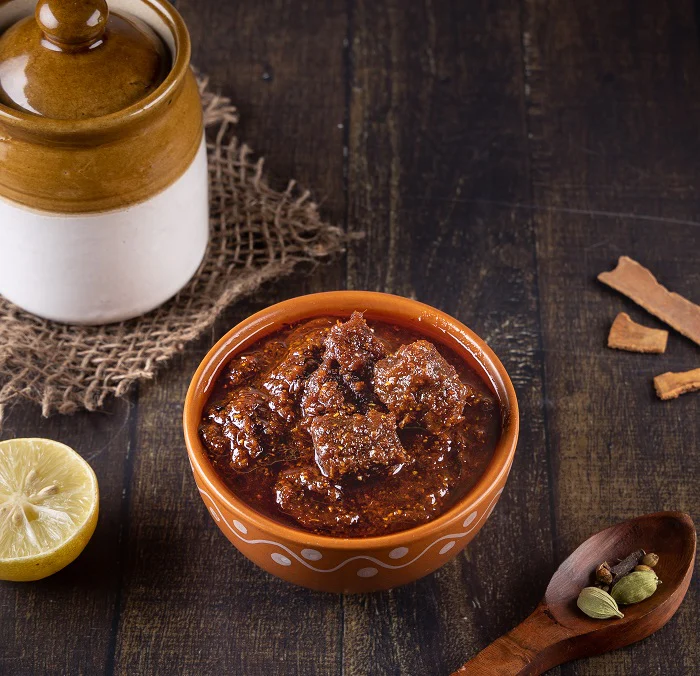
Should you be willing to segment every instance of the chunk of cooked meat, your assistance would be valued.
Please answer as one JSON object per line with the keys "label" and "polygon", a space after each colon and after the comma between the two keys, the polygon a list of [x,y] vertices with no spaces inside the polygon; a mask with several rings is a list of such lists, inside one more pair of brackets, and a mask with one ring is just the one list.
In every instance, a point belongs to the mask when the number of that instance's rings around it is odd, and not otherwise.
{"label": "chunk of cooked meat", "polygon": [[327,320],[303,333],[299,331],[292,333],[288,339],[288,350],[282,359],[270,370],[261,386],[269,393],[274,408],[287,420],[293,420],[295,406],[301,396],[307,378],[321,363],[325,347],[324,341],[330,330],[331,323]]}
{"label": "chunk of cooked meat", "polygon": [[260,372],[265,372],[275,363],[280,360],[286,349],[285,344],[281,341],[272,341],[265,345],[264,349],[247,352],[233,359],[226,367],[222,375],[222,381],[227,389],[232,389],[239,386],[248,384],[257,377]]}
{"label": "chunk of cooked meat", "polygon": [[339,412],[352,413],[356,411],[353,394],[348,388],[338,370],[338,369],[324,362],[310,377],[307,381],[301,401],[302,412],[306,419],[312,416],[316,416]]}
{"label": "chunk of cooked meat", "polygon": [[384,414],[372,409],[367,415],[334,413],[314,418],[308,427],[314,444],[316,463],[324,475],[334,479],[350,474],[361,477],[366,473],[382,469],[394,471],[409,460],[396,432],[396,420],[394,414]]}
{"label": "chunk of cooked meat", "polygon": [[424,340],[419,340],[398,349],[396,353],[376,363],[374,373],[374,385],[377,396],[396,416],[400,427],[411,425],[421,426],[434,434],[438,434],[462,421],[462,413],[471,389],[462,383],[454,367],[445,360],[434,345]]}
{"label": "chunk of cooked meat", "polygon": [[371,386],[374,364],[387,353],[383,342],[375,336],[360,313],[354,312],[350,319],[343,323],[338,323],[329,331],[324,344],[325,349],[321,365],[308,379],[302,400],[302,410],[306,419],[310,416],[339,412],[349,413],[358,412],[364,413],[377,401]]}
{"label": "chunk of cooked meat", "polygon": [[250,387],[245,387],[233,393],[225,406],[213,406],[208,413],[208,419],[199,429],[205,445],[218,456],[225,456],[232,468],[238,471],[248,469],[256,459],[272,450],[275,444],[284,432],[284,420],[271,408],[269,399],[262,393]]}
{"label": "chunk of cooked meat", "polygon": [[377,360],[382,359],[387,353],[384,343],[377,337],[365,321],[362,314],[358,312],[353,312],[349,320],[345,322],[336,324],[330,331],[325,342],[326,350],[324,359],[333,361],[338,364],[340,373],[345,377],[352,374],[359,375],[366,373],[371,370]]}
{"label": "chunk of cooked meat", "polygon": [[301,491],[310,493],[311,499],[316,501],[321,500],[328,503],[337,502],[342,498],[342,491],[340,487],[335,485],[329,478],[320,473],[317,467],[312,466],[288,469],[281,471],[276,484],[277,502],[282,503],[289,502],[290,496],[290,491]]}
{"label": "chunk of cooked meat", "polygon": [[433,346],[405,327],[370,321],[357,311],[348,320],[325,316],[292,324],[254,343],[224,366],[202,416],[199,430],[212,466],[238,497],[266,516],[313,533],[347,537],[377,536],[409,528],[438,517],[465,494],[484,472],[499,437],[501,412],[498,399],[467,363],[440,343]]}
{"label": "chunk of cooked meat", "polygon": [[422,470],[414,475],[413,470],[399,482],[376,482],[372,487],[372,491],[356,495],[355,508],[364,515],[377,535],[417,525],[429,521],[444,511],[449,500],[450,492],[456,483],[451,473],[442,471],[427,472]]}
{"label": "chunk of cooked meat", "polygon": [[324,532],[332,533],[360,523],[361,517],[359,513],[354,513],[341,502],[343,491],[328,478],[322,475],[316,466],[309,466],[280,471],[275,487],[276,502],[280,510],[307,528]]}

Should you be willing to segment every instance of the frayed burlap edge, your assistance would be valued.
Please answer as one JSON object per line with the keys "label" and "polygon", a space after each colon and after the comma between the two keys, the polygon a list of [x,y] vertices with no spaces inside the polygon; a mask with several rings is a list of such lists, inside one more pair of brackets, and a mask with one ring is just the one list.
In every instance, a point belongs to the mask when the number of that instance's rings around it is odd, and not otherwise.
{"label": "frayed burlap edge", "polygon": [[152,378],[158,369],[206,330],[226,306],[259,288],[265,282],[290,273],[302,262],[315,263],[343,250],[344,232],[320,220],[317,208],[306,191],[299,191],[292,180],[283,193],[271,189],[263,175],[263,159],[253,160],[251,150],[237,139],[232,130],[239,117],[229,99],[210,92],[206,78],[200,78],[209,160],[211,214],[209,251],[194,278],[175,298],[153,312],[136,319],[102,327],[69,326],[46,321],[26,313],[0,297],[0,425],[9,406],[22,399],[40,404],[43,415],[100,409],[110,396],[124,396],[136,381]]}

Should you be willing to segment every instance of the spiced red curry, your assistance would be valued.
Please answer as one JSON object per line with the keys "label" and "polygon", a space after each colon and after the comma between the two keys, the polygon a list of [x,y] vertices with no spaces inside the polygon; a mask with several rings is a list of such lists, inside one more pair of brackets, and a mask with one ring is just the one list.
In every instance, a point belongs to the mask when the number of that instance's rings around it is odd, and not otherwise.
{"label": "spiced red curry", "polygon": [[347,321],[325,316],[295,324],[266,338],[232,359],[220,376],[203,414],[200,434],[215,469],[236,495],[260,512],[280,522],[316,533],[345,537],[360,537],[387,534],[422,524],[442,514],[471,488],[485,469],[500,435],[500,412],[497,399],[475,371],[444,346],[429,341],[405,328],[367,320],[357,311]]}

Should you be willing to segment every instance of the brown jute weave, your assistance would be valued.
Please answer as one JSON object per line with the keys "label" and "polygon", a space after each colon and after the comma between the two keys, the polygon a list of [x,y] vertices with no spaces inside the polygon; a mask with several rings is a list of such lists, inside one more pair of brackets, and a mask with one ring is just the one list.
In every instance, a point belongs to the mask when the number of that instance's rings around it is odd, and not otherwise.
{"label": "brown jute weave", "polygon": [[200,269],[190,283],[175,298],[149,314],[126,322],[100,327],[82,327],[57,324],[29,315],[0,297],[0,425],[9,405],[23,398],[39,404],[44,415],[99,409],[109,396],[123,396],[136,380],[152,378],[156,370],[209,327],[224,307],[258,288],[263,282],[290,273],[299,263],[320,261],[343,249],[343,231],[322,221],[308,193],[299,191],[292,180],[284,192],[272,190],[263,177],[263,159],[253,160],[250,149],[236,138],[232,128],[238,120],[236,110],[229,99],[210,93],[206,79],[200,80],[208,142],[211,211],[209,248]]}

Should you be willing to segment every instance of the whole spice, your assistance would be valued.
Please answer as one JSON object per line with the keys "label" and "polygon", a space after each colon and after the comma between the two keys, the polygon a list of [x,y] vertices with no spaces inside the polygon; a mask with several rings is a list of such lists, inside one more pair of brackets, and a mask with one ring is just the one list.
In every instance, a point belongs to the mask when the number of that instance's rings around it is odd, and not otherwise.
{"label": "whole spice", "polygon": [[628,351],[644,353],[665,353],[668,336],[668,331],[650,328],[634,322],[627,313],[621,312],[616,317],[611,327],[608,338],[608,347]]}
{"label": "whole spice", "polygon": [[660,581],[652,568],[660,561],[658,555],[640,549],[633,552],[613,566],[604,560],[594,571],[595,585],[583,589],[578,597],[577,606],[588,616],[599,619],[608,619],[614,617],[623,617],[618,605],[627,605],[641,602],[654,594]]}
{"label": "whole spice", "polygon": [[611,596],[618,604],[627,605],[641,602],[654,594],[659,583],[659,579],[653,571],[637,571],[629,574],[619,580],[612,589]]}
{"label": "whole spice", "polygon": [[700,345],[700,307],[679,295],[669,291],[659,283],[651,272],[627,256],[619,257],[617,268],[610,272],[604,272],[597,276],[600,281],[630,298],[640,306],[695,342]]}
{"label": "whole spice", "polygon": [[667,372],[654,377],[654,386],[658,397],[663,400],[675,399],[682,394],[689,392],[700,390],[700,367],[689,371],[677,373],[671,372]]}
{"label": "whole spice", "polygon": [[596,570],[595,574],[597,582],[598,582],[604,585],[608,585],[612,584],[613,580],[613,575],[607,562],[605,562],[600,564]]}
{"label": "whole spice", "polygon": [[577,602],[578,608],[588,616],[595,619],[600,619],[623,618],[624,616],[619,609],[617,603],[611,595],[599,588],[595,587],[586,587],[580,593]]}
{"label": "whole spice", "polygon": [[646,554],[643,550],[638,550],[633,552],[618,563],[610,568],[615,583],[633,570],[635,566],[639,564],[641,560]]}
{"label": "whole spice", "polygon": [[659,556],[654,553],[647,553],[642,559],[641,564],[654,568],[658,564],[659,560]]}

